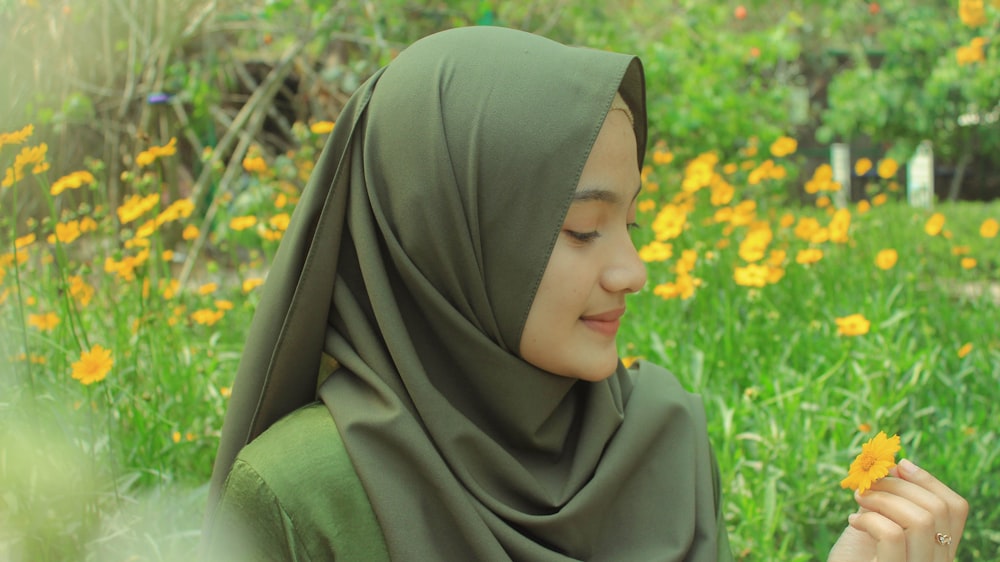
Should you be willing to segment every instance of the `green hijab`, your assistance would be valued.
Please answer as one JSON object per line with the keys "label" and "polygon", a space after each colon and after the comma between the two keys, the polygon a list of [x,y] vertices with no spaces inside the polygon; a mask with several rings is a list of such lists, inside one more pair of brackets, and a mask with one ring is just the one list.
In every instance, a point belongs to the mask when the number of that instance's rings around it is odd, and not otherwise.
{"label": "green hijab", "polygon": [[[373,507],[393,560],[716,560],[717,505],[702,407],[666,371],[649,365],[631,372],[622,366],[606,380],[592,384],[544,372],[519,357],[519,336],[590,149],[618,90],[633,111],[641,165],[646,142],[644,82],[640,61],[631,56],[565,46],[525,32],[486,27],[448,30],[419,40],[363,85],[345,107],[300,202],[271,269],[237,375],[213,477],[212,505],[239,449],[288,412],[319,397],[329,409]],[[325,381],[318,379],[324,354],[340,365]]]}

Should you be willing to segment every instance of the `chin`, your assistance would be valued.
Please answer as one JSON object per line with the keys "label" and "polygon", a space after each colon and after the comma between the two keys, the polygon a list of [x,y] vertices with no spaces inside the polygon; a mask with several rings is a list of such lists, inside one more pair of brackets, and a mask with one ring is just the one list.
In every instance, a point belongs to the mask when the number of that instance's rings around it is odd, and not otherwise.
{"label": "chin", "polygon": [[[574,378],[591,382],[600,382],[612,376],[616,371],[619,361],[617,354],[614,354],[613,359],[604,359],[596,360],[588,366],[589,368],[581,370]],[[601,368],[595,368],[596,364],[600,364]]]}

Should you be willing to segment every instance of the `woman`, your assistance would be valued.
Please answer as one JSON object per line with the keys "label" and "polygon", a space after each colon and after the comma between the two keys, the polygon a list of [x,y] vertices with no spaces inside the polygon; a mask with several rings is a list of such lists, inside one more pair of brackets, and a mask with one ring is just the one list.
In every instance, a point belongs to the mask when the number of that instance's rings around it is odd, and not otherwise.
{"label": "woman", "polygon": [[[477,560],[730,560],[715,463],[707,438],[702,404],[663,369],[644,363],[627,371],[618,360],[614,338],[628,295],[643,287],[646,272],[629,239],[647,136],[642,67],[637,59],[625,55],[566,47],[531,34],[499,28],[463,28],[419,40],[368,81],[346,104],[272,267],[237,376],[213,478],[206,546],[210,559]],[[842,539],[846,549],[873,548],[879,535],[865,528]],[[940,521],[938,528],[959,536],[962,522]]]}

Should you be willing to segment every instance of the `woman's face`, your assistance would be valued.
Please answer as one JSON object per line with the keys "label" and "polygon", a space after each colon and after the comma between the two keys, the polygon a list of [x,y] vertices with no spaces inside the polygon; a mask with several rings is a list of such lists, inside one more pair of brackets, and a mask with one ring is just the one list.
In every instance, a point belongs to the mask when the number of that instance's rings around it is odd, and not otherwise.
{"label": "woman's face", "polygon": [[624,111],[612,110],[606,118],[582,172],[574,200],[570,206],[529,312],[520,342],[520,353],[525,360],[542,369],[558,375],[593,381],[601,380],[611,375],[617,367],[618,355],[615,340],[620,318],[625,313],[625,295],[640,290],[646,282],[645,265],[639,258],[629,234],[629,227],[635,222],[637,196],[641,181],[637,164],[637,144],[629,119]]}

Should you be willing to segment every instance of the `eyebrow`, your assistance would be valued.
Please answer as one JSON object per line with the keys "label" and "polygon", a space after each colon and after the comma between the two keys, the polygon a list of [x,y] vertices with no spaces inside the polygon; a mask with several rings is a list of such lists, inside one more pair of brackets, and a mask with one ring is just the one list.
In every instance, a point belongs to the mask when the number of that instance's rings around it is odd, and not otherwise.
{"label": "eyebrow", "polygon": [[[580,190],[575,192],[573,199],[573,203],[580,202],[590,202],[594,201],[615,204],[619,203],[620,198],[616,192],[608,190],[591,188]],[[641,183],[632,198],[633,202],[636,199],[642,188]]]}

